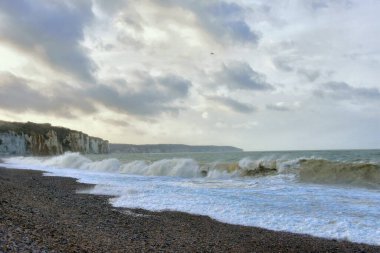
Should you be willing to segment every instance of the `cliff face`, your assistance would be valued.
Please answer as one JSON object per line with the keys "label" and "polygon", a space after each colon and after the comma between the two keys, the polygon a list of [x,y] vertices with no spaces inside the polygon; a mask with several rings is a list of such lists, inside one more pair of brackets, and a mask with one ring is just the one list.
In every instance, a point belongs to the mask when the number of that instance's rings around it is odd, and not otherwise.
{"label": "cliff face", "polygon": [[0,154],[22,154],[26,153],[26,143],[25,139],[23,135],[18,135],[12,132],[8,132],[10,133],[0,133]]}
{"label": "cliff face", "polygon": [[48,124],[36,124],[30,122],[26,123],[10,122],[0,121],[0,154],[8,154],[23,155],[27,154],[44,156],[49,155],[57,155],[68,151],[94,154],[109,153],[109,146],[108,142],[99,138],[89,136],[81,132],[60,127],[55,127]]}

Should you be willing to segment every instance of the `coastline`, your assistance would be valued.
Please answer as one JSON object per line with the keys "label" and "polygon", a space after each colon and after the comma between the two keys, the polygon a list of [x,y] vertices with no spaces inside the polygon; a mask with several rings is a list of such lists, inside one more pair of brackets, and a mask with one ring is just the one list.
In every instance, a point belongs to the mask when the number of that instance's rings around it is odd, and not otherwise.
{"label": "coastline", "polygon": [[122,208],[114,208],[108,203],[109,196],[103,196],[78,193],[76,191],[93,186],[79,183],[74,178],[52,177],[44,177],[40,171],[24,170],[18,170],[0,168],[0,251],[9,252],[29,251],[46,252],[71,252],[75,251],[104,252],[155,252],[159,251],[170,252],[286,252],[380,252],[380,246],[361,244],[344,241],[332,240],[285,232],[278,232],[260,228],[227,224],[219,222],[208,217],[172,211],[155,212],[139,209],[135,210]]}

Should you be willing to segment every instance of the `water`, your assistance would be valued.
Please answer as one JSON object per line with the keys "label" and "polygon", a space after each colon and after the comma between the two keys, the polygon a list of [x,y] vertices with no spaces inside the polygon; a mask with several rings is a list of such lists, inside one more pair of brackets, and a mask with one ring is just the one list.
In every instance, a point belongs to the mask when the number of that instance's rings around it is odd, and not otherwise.
{"label": "water", "polygon": [[84,183],[96,184],[95,188],[88,192],[95,194],[104,194],[115,196],[109,201],[116,207],[142,208],[155,211],[174,210],[205,215],[227,223],[264,227],[269,229],[302,233],[328,238],[343,239],[371,244],[380,245],[380,150],[350,150],[348,151],[310,151],[274,152],[205,153],[151,154],[119,154],[83,156],[76,153],[70,153],[51,158],[19,157],[3,158],[4,166],[15,168],[43,169],[50,175],[73,177]]}

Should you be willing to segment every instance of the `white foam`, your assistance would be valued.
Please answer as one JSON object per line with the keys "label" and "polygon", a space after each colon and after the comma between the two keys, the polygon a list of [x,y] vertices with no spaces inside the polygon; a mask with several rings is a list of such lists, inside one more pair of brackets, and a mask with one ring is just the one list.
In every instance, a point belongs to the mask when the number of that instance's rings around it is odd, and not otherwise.
{"label": "white foam", "polygon": [[[117,191],[120,195],[112,200],[113,205],[121,207],[142,208],[157,211],[169,209],[210,216],[224,222],[252,226],[258,226],[276,230],[282,230],[300,233],[305,233],[322,237],[335,238],[380,245],[380,222],[378,218],[380,214],[380,199],[379,192],[362,189],[332,188],[315,185],[302,185],[296,184],[282,175],[271,177],[240,180],[235,179],[223,180],[213,180],[205,178],[174,180],[170,178],[163,180],[158,177],[146,181],[142,179],[128,181],[128,190],[123,192],[123,185]],[[101,189],[97,189],[98,194]],[[130,193],[131,189],[135,190]]]}
{"label": "white foam", "polygon": [[99,161],[89,162],[84,163],[79,166],[79,168],[89,170],[99,171],[112,172],[119,172],[121,164],[120,161],[114,158],[110,158],[112,159],[107,159]]}
{"label": "white foam", "polygon": [[258,163],[254,161],[253,161],[248,157],[246,157],[240,160],[239,161],[238,163],[241,168],[247,168],[252,167],[252,164],[258,165]]}
{"label": "white foam", "polygon": [[240,175],[239,171],[229,172],[225,170],[221,170],[216,168],[212,168],[208,170],[206,178],[217,179],[227,179],[237,177],[241,176]]}
{"label": "white foam", "polygon": [[145,161],[137,160],[138,161],[133,161],[122,165],[120,169],[121,174],[122,173],[129,174],[135,174],[140,175],[146,173],[146,172],[148,165]]}

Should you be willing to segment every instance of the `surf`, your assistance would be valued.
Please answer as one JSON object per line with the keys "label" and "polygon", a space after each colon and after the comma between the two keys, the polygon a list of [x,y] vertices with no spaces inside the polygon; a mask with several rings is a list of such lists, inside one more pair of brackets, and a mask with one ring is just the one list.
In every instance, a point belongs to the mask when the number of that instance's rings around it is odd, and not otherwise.
{"label": "surf", "polygon": [[40,158],[38,157],[18,157],[2,158],[7,164],[20,165],[32,165],[42,168],[67,168],[94,171],[147,176],[158,176],[192,178],[231,178],[262,177],[289,174],[293,174],[298,181],[306,183],[326,184],[349,185],[361,187],[380,188],[380,167],[379,163],[358,162],[332,161],[320,158],[306,158],[302,157],[294,159],[290,159],[267,157],[261,157],[257,159],[252,159],[249,157],[244,157],[237,161],[227,162],[200,162],[190,158],[167,158],[154,161],[144,160],[136,160],[123,162],[115,158],[110,158],[99,160],[92,160],[78,153],[68,152],[60,156]]}

